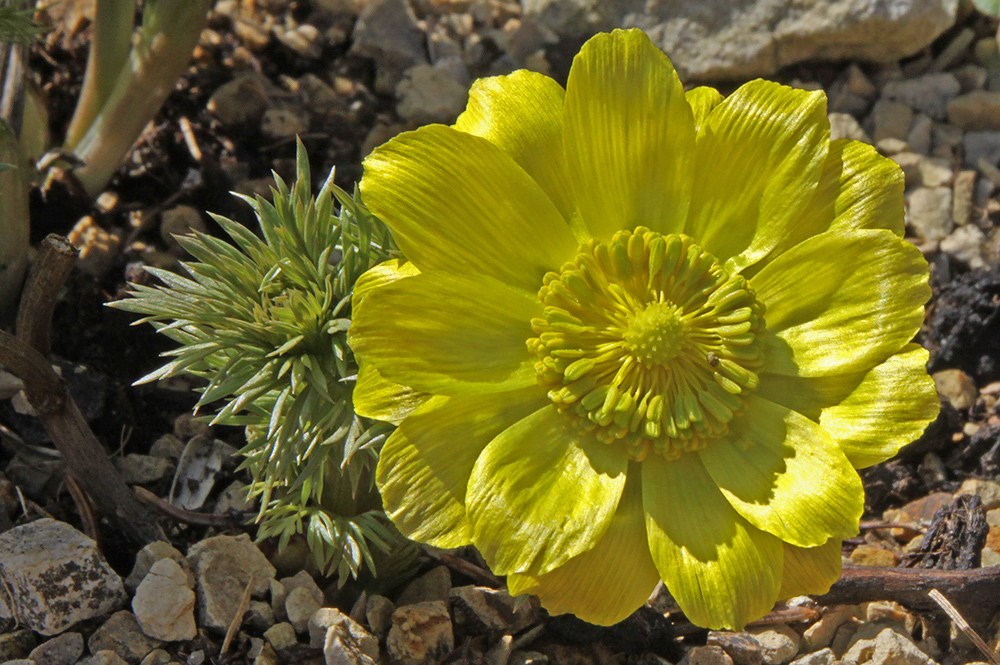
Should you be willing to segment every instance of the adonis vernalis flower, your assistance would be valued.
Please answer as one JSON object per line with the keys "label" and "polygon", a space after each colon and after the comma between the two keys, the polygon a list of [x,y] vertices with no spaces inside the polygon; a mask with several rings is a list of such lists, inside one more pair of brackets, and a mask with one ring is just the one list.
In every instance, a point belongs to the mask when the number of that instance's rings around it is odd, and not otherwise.
{"label": "adonis vernalis flower", "polygon": [[545,607],[600,624],[618,622],[642,605],[660,578],[695,624],[735,628],[765,614],[779,598],[826,591],[840,573],[841,539],[857,534],[864,492],[856,469],[887,459],[919,434],[938,411],[935,391],[923,368],[928,354],[913,342],[929,295],[927,263],[903,236],[903,176],[896,165],[862,143],[830,139],[824,95],[757,80],[724,97],[711,88],[684,91],[670,61],[638,30],[596,35],[576,55],[565,90],[548,77],[526,71],[479,80],[455,126],[429,126],[399,136],[367,157],[361,190],[370,209],[388,224],[408,262],[390,261],[361,276],[349,341],[362,362],[354,401],[360,413],[400,424],[381,452],[377,478],[387,513],[405,535],[438,547],[474,544],[515,593],[538,593]]}

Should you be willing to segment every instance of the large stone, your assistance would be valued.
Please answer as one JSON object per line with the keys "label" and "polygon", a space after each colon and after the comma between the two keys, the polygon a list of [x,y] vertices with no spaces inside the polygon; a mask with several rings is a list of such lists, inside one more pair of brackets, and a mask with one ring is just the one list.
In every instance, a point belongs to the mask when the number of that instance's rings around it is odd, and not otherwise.
{"label": "large stone", "polygon": [[418,124],[441,123],[452,123],[464,109],[468,98],[468,87],[457,82],[445,69],[423,64],[408,69],[396,89],[396,93],[398,100],[397,111],[400,117]]}
{"label": "large stone", "polygon": [[186,570],[189,570],[187,561],[183,554],[166,541],[156,541],[145,546],[138,552],[131,572],[124,581],[126,588],[134,591],[142,581],[155,563],[161,559],[168,558],[173,560]]}
{"label": "large stone", "polygon": [[323,648],[328,641],[330,632],[336,628],[348,636],[356,647],[374,660],[379,659],[379,639],[367,631],[349,616],[334,608],[320,608],[310,619],[308,623],[309,641],[311,647],[318,648]]}
{"label": "large stone", "polygon": [[91,635],[88,641],[88,646],[91,653],[96,654],[100,651],[112,651],[120,656],[126,661],[134,665],[139,663],[144,657],[154,649],[160,646],[161,642],[144,634],[134,614],[125,609],[114,614],[99,628]]}
{"label": "large stone", "polygon": [[974,91],[951,100],[948,104],[947,109],[948,118],[951,123],[967,130],[1000,130],[1000,92],[988,91]]}
{"label": "large stone", "polygon": [[133,611],[143,631],[147,636],[164,641],[177,641],[194,639],[197,634],[194,612],[196,598],[186,571],[173,559],[165,558],[155,563],[139,585],[132,603]]}
{"label": "large stone", "polygon": [[201,541],[189,549],[188,560],[195,573],[198,593],[201,625],[221,632],[226,630],[235,616],[245,590],[252,578],[251,594],[259,597],[267,592],[276,572],[274,567],[244,533],[237,537],[220,535]]}
{"label": "large stone", "polygon": [[939,240],[948,236],[954,228],[954,223],[951,217],[952,213],[952,191],[950,187],[919,187],[907,196],[907,204],[906,219],[911,228],[921,237],[928,240]]}
{"label": "large stone", "polygon": [[454,649],[454,638],[452,625],[446,603],[439,601],[419,603],[398,608],[392,615],[392,626],[387,636],[386,646],[391,658],[402,665],[421,665],[435,661]]}
{"label": "large stone", "polygon": [[23,625],[43,635],[55,635],[83,620],[104,615],[121,606],[126,598],[121,578],[109,567],[93,540],[65,523],[46,518],[11,529],[0,536],[0,618],[15,618]]}
{"label": "large stone", "polygon": [[644,2],[608,2],[604,0],[522,0],[525,15],[538,20],[543,26],[566,38],[582,39],[596,32],[618,27],[642,27],[657,45],[669,55],[683,76],[695,79],[731,79],[773,74],[780,67],[809,59],[895,61],[920,51],[954,23],[959,0],[817,0],[792,4],[785,0],[648,0]]}
{"label": "large stone", "polygon": [[391,94],[402,78],[404,71],[413,66],[427,62],[424,44],[424,34],[405,0],[377,0],[364,8],[355,23],[351,50],[354,54],[374,59],[376,67],[376,91],[385,94]]}
{"label": "large stone", "polygon": [[798,652],[801,640],[798,634],[786,625],[778,624],[767,628],[753,630],[751,633],[756,641],[760,644],[763,658],[764,665],[783,665],[790,662]]}
{"label": "large stone", "polygon": [[34,648],[27,657],[37,665],[72,665],[78,661],[84,652],[84,640],[82,634],[75,632],[66,632],[51,639]]}
{"label": "large stone", "polygon": [[934,661],[925,654],[911,641],[898,632],[890,628],[885,628],[873,639],[866,639],[858,640],[844,655],[841,660],[847,665],[934,665]]}

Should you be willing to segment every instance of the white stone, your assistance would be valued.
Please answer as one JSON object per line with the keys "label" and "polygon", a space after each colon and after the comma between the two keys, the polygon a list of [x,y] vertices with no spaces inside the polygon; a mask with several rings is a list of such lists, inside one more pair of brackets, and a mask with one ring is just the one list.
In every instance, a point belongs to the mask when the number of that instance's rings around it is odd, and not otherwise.
{"label": "white stone", "polygon": [[405,606],[396,609],[392,617],[392,625],[386,638],[386,647],[391,658],[406,664],[415,665],[419,663],[432,662],[450,652],[454,647],[454,638],[452,625],[446,602],[432,601]]}
{"label": "white stone", "polygon": [[783,665],[790,662],[798,652],[801,641],[800,635],[784,624],[778,624],[769,628],[749,631],[760,645],[765,665]]}
{"label": "white stone", "polygon": [[362,650],[342,625],[331,626],[327,632],[323,648],[325,665],[376,665],[377,660]]}
{"label": "white stone", "polygon": [[197,633],[194,610],[196,598],[194,592],[190,587],[190,580],[186,571],[173,559],[165,558],[155,562],[139,585],[132,603],[132,608],[141,628],[147,636],[166,641],[178,641],[195,639]]}
{"label": "white stone", "polygon": [[328,633],[335,627],[343,628],[361,651],[377,661],[379,654],[379,639],[367,631],[349,616],[334,608],[321,608],[315,612],[308,622],[308,629],[310,640],[310,646],[317,648],[323,648],[328,639]]}
{"label": "white stone", "polygon": [[286,617],[297,633],[307,632],[309,619],[320,609],[320,605],[307,587],[296,587],[289,592],[285,602]]}
{"label": "white stone", "polygon": [[951,255],[967,264],[973,269],[984,268],[987,264],[984,251],[987,236],[974,224],[968,224],[957,228],[947,237],[941,240],[939,247],[941,251]]}
{"label": "white stone", "polygon": [[221,535],[206,539],[190,547],[188,561],[194,571],[196,578],[201,626],[224,632],[233,619],[248,584],[253,575],[252,595],[260,596],[268,591],[275,573],[275,568],[250,540],[246,533],[236,537]]}
{"label": "white stone", "polygon": [[522,0],[525,15],[563,37],[582,38],[616,27],[637,27],[645,29],[655,43],[669,55],[684,78],[702,79],[744,78],[771,74],[783,66],[809,59],[895,61],[922,50],[954,23],[959,0],[819,0],[796,4],[792,11],[787,0],[648,0],[642,3],[599,0]]}
{"label": "white stone", "polygon": [[831,140],[842,139],[848,139],[871,143],[871,140],[857,121],[852,115],[845,113],[830,113],[829,118],[831,129]]}
{"label": "white stone", "polygon": [[927,240],[939,240],[948,236],[953,229],[954,225],[952,218],[952,190],[948,187],[919,187],[907,196],[907,204],[906,216],[907,222],[920,237]]}
{"label": "white stone", "polygon": [[836,657],[832,649],[828,648],[824,648],[820,650],[806,655],[793,661],[790,665],[831,665],[836,661]]}
{"label": "white stone", "polygon": [[954,179],[954,171],[950,161],[942,158],[929,158],[925,157],[920,160],[919,167],[921,178],[921,184],[925,187],[932,187],[951,186]]}
{"label": "white stone", "polygon": [[281,651],[297,644],[296,630],[289,622],[282,622],[274,625],[264,632],[263,636],[271,645],[277,651]]}
{"label": "white stone", "polygon": [[912,642],[898,632],[890,628],[885,628],[873,639],[865,639],[857,641],[844,655],[841,660],[847,665],[861,665],[866,663],[872,665],[934,665],[934,661],[925,654]]}
{"label": "white stone", "polygon": [[678,665],[733,665],[733,660],[720,646],[695,646],[688,650]]}
{"label": "white stone", "polygon": [[93,540],[65,523],[45,518],[9,530],[0,535],[0,615],[6,607],[21,624],[43,635],[59,634],[80,621],[107,614],[122,605],[126,599],[121,579],[107,564]]}

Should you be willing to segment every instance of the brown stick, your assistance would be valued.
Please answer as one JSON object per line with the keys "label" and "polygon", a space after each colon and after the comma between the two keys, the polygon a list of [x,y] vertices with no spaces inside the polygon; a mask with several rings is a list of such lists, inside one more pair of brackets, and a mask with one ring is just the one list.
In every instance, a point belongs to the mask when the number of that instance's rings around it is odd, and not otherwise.
{"label": "brown stick", "polygon": [[[57,295],[75,260],[75,251],[65,239],[51,235],[42,242],[41,255],[31,273],[17,317],[18,337],[0,330],[0,362],[23,381],[27,398],[40,422],[61,454],[69,471],[93,499],[102,515],[135,544],[143,544],[163,538],[163,534],[148,512],[131,493],[69,394],[62,379],[53,370],[47,358],[51,315]],[[44,355],[35,345],[45,348]]]}
{"label": "brown stick", "polygon": [[960,571],[864,567],[844,568],[841,578],[835,583],[827,594],[816,597],[816,601],[824,605],[851,604],[879,600],[893,600],[914,610],[939,610],[928,594],[933,588],[944,594],[960,609],[971,624],[978,627],[987,625],[1000,606],[1000,566]]}

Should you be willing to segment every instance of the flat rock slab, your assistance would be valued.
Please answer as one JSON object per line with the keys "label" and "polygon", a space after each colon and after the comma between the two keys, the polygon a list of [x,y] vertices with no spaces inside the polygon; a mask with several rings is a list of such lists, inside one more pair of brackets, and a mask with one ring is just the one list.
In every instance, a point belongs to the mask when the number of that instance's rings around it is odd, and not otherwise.
{"label": "flat rock slab", "polygon": [[66,523],[46,518],[17,527],[0,535],[0,618],[15,618],[24,626],[46,636],[59,634],[80,621],[108,614],[124,604],[126,596],[121,578],[108,565],[93,540]]}

